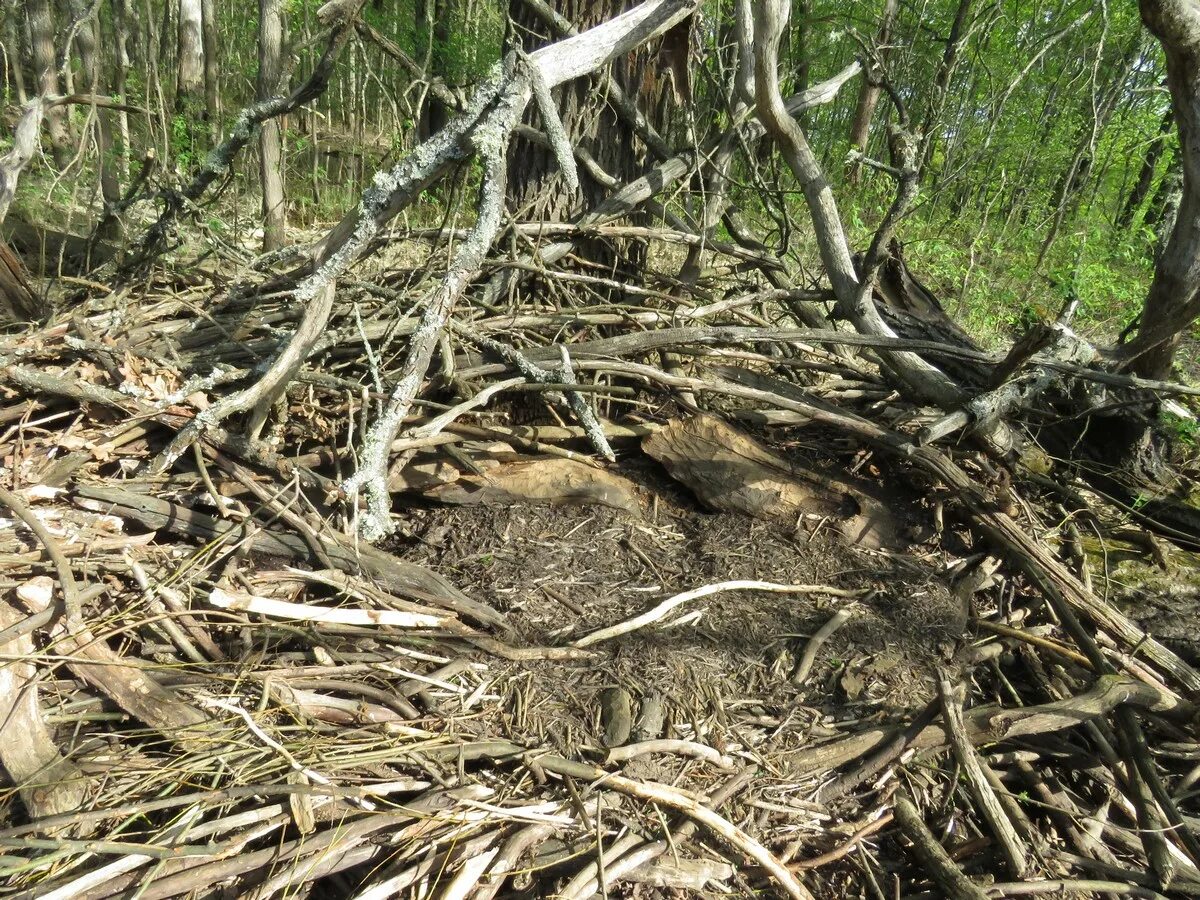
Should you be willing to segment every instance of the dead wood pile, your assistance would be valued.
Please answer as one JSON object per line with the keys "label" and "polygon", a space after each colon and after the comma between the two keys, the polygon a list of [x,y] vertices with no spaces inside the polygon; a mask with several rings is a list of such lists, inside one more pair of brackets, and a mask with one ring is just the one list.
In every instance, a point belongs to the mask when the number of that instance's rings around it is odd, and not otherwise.
{"label": "dead wood pile", "polygon": [[[337,3],[321,65],[294,93],[249,107],[185,188],[162,191],[163,210],[132,253],[81,279],[44,325],[0,337],[0,762],[10,782],[0,822],[0,877],[10,895],[33,898],[313,897],[676,896],[1193,896],[1200,892],[1200,675],[1194,641],[1156,636],[1126,599],[1183,604],[1187,554],[1132,524],[1151,525],[1183,547],[1200,533],[1176,504],[1132,495],[1126,479],[1053,458],[1110,410],[1198,391],[1111,374],[1063,319],[1035,327],[1005,355],[973,347],[887,246],[919,182],[915,137],[896,133],[897,202],[856,264],[818,162],[793,115],[833,95],[858,65],[788,100],[779,95],[774,4],[740,4],[753,86],[713,145],[665,155],[640,179],[614,186],[608,199],[573,222],[512,222],[505,206],[506,153],[531,102],[570,186],[580,177],[549,90],[594,71],[692,16],[696,0],[658,0],[497,67],[446,128],[379,177],[343,222],[309,247],[254,260],[215,239],[201,264],[163,261],[195,201],[222,178],[259,123],[319,94],[364,2]],[[728,221],[734,242],[716,240],[716,220],[691,224],[654,198],[705,173],[706,161],[770,133],[805,191],[830,290],[799,290],[799,275]],[[428,187],[475,155],[482,165],[477,216],[470,228],[401,232],[394,224]],[[575,256],[582,241],[647,241],[653,260],[688,247],[688,278],[657,274],[628,285]],[[1143,591],[1112,577],[1118,555],[1148,557],[1169,573]],[[39,298],[24,274],[8,278],[12,314]],[[937,603],[943,614],[900,628],[894,609]],[[731,516],[764,520],[769,531],[730,528]],[[666,225],[625,224],[639,207]],[[409,266],[394,247],[424,247]]]}
{"label": "dead wood pile", "polygon": [[[964,612],[956,633],[908,670],[921,687],[904,698],[853,694],[840,630],[889,596],[886,576],[827,576],[812,583],[699,573],[597,617],[563,595],[578,621],[539,631],[393,544],[360,543],[341,488],[416,325],[409,307],[436,271],[387,264],[338,289],[326,328],[257,443],[216,426],[159,475],[147,468],[175,434],[246,382],[287,338],[297,313],[264,277],[230,285],[212,271],[95,298],[41,329],[7,337],[0,348],[2,469],[0,759],[12,783],[1,833],[3,881],[21,897],[272,895],[300,890],[342,896],[590,896],[631,884],[744,895],[760,889],[797,897],[935,891],[958,897],[1056,893],[1156,896],[1200,891],[1195,804],[1198,670],[1113,604],[1085,546],[1131,539],[1123,516],[1076,483],[1057,490],[1009,476],[975,449],[934,449],[916,436],[941,414],[902,402],[879,370],[826,332],[773,327],[786,296],[750,283],[719,300],[664,309],[662,285],[642,288],[637,306],[612,307],[611,286],[585,275],[543,272],[544,291],[501,308],[463,307],[389,454],[394,515],[450,504],[580,503],[634,524],[667,498],[635,474],[652,458],[706,507],[770,519],[801,558],[833,535],[869,574],[905,558],[930,568]],[[817,625],[787,642],[791,655],[747,655],[769,687],[688,710],[688,698],[638,691],[620,673],[659,637],[695,628],[701,609],[785,604],[820,595]],[[578,678],[599,685],[560,735],[538,706]],[[567,397],[582,398],[619,462],[606,465]],[[932,348],[993,369],[1003,360],[947,344]]]}

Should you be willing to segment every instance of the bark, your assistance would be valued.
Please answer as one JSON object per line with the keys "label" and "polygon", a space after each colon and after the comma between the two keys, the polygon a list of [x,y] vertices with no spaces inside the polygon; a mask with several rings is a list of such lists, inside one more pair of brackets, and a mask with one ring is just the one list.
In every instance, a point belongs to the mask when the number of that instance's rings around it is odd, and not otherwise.
{"label": "bark", "polygon": [[184,103],[189,103],[204,92],[204,72],[203,23],[202,0],[180,0],[177,39],[177,110]]}
{"label": "bark", "polygon": [[[121,199],[120,185],[113,150],[111,110],[100,107],[93,107],[97,130],[98,165],[101,194],[104,205],[102,220],[115,225],[117,220],[107,214]],[[75,40],[87,92],[96,97],[109,92],[103,80],[99,48],[99,21],[93,14],[89,20],[80,23]],[[73,4],[76,17],[86,13],[88,5],[77,1]],[[111,228],[107,228],[99,236],[103,238],[111,237]]]}
{"label": "bark", "polygon": [[[25,105],[14,133],[12,148],[0,158],[0,224],[4,221],[12,201],[21,172],[29,162],[37,148],[39,132],[46,110],[44,99],[39,96]],[[12,321],[41,320],[49,311],[35,294],[25,265],[0,236],[0,322]]]}
{"label": "bark", "polygon": [[[89,788],[94,788],[76,765],[61,754],[45,722],[38,698],[37,650],[31,635],[23,635],[0,646],[9,662],[0,670],[0,764],[19,792],[31,820],[77,811],[86,801]],[[0,601],[0,626],[6,630],[26,619],[22,613],[6,602]]]}
{"label": "bark", "polygon": [[47,115],[47,105],[43,97],[38,97],[25,105],[15,130],[12,148],[0,158],[0,223],[3,223],[15,194],[19,177],[32,158],[38,147],[38,136],[41,123]]}
{"label": "bark", "polygon": [[203,53],[203,72],[205,103],[205,119],[209,123],[212,139],[216,140],[219,136],[220,113],[219,108],[218,40],[215,4],[215,0],[202,0],[201,7]]}
{"label": "bark", "polygon": [[[569,143],[588,152],[602,169],[623,183],[636,179],[644,167],[647,154],[631,128],[623,124],[592,78],[583,78],[561,87],[554,96]],[[520,218],[547,221],[564,221],[602,203],[609,193],[609,187],[589,177],[582,178],[579,192],[568,192],[559,178],[560,169],[553,150],[521,141],[511,148],[508,164],[509,204],[519,211]],[[614,63],[611,75],[624,93],[646,114],[654,131],[661,134],[663,105],[659,102],[667,79],[656,65],[656,49],[643,47]],[[629,0],[556,0],[552,9],[582,32],[638,4]],[[621,277],[636,278],[645,263],[645,244],[627,242],[622,246],[590,240],[583,249],[584,256],[610,269],[621,270]],[[551,42],[557,35],[527,0],[510,0],[509,13],[525,52],[531,53]]]}
{"label": "bark", "polygon": [[42,306],[32,288],[25,266],[4,240],[0,237],[0,322],[11,321],[24,321],[43,318],[44,313]]}
{"label": "bark", "polygon": [[1179,131],[1183,192],[1171,237],[1156,263],[1155,274],[1145,303],[1139,329],[1133,340],[1119,351],[1123,366],[1146,378],[1163,379],[1169,377],[1176,349],[1200,310],[1200,7],[1192,0],[1139,0],[1142,19],[1164,48],[1167,66],[1167,82],[1171,93],[1173,114]]}
{"label": "bark", "polygon": [[[850,130],[849,141],[851,149],[865,153],[869,137],[870,127],[882,88],[879,80],[883,73],[869,59],[866,68],[867,75],[862,82]],[[885,63],[890,52],[889,43],[892,29],[899,7],[899,0],[886,0],[876,40],[878,59],[880,63]],[[858,182],[861,170],[861,164],[857,163],[851,168],[850,178],[852,182]]]}
{"label": "bark", "polygon": [[[30,49],[38,84],[38,92],[45,97],[53,97],[59,94],[54,41],[55,29],[53,15],[49,0],[30,0],[26,7],[31,45]],[[72,155],[72,141],[68,126],[66,107],[59,106],[45,110],[45,119],[51,142],[54,161],[61,168],[68,164]]]}
{"label": "bark", "polygon": [[191,159],[204,143],[197,125],[205,117],[204,100],[204,69],[202,0],[179,0],[177,30],[177,57],[175,111],[178,123],[178,132],[172,134],[173,140],[180,142],[173,148],[178,155]]}
{"label": "bark", "polygon": [[[275,251],[284,244],[286,237],[286,212],[282,172],[281,128],[278,119],[271,119],[262,124],[259,138],[264,229],[262,252]],[[276,94],[282,74],[282,0],[260,0],[259,45],[258,100],[263,101]]]}
{"label": "bark", "polygon": [[1161,120],[1159,129],[1146,151],[1137,180],[1117,220],[1118,229],[1124,230],[1130,227],[1150,192],[1157,169],[1163,153],[1168,145],[1167,139],[1173,124],[1172,112],[1169,108]]}

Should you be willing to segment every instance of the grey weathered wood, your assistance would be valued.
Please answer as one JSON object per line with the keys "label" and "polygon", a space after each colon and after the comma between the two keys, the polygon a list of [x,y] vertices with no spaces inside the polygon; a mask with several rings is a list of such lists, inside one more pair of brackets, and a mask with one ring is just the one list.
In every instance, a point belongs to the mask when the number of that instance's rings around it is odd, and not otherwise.
{"label": "grey weathered wood", "polygon": [[[318,535],[324,552],[338,569],[353,574],[363,573],[378,580],[392,591],[455,611],[486,625],[507,628],[506,623],[498,613],[468,597],[444,579],[429,570],[404,561],[370,546],[349,547],[327,535]],[[207,541],[226,536],[237,540],[243,531],[240,525],[152,497],[124,490],[90,485],[78,485],[75,490],[75,496],[99,503],[114,514],[132,519],[151,529],[164,529]],[[250,544],[255,551],[291,559],[313,559],[313,550],[304,539],[296,535],[263,529],[253,533]]]}

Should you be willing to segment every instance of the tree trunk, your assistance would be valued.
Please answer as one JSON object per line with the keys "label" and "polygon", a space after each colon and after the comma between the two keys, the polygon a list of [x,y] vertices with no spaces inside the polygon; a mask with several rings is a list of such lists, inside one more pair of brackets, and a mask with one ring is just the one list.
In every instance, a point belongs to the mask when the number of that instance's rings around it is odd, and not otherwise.
{"label": "tree trunk", "polygon": [[[121,199],[120,184],[113,150],[112,131],[112,112],[107,109],[98,107],[94,109],[97,131],[98,165],[101,194],[105,209],[102,214],[102,220],[111,222],[112,226],[116,226],[117,220],[108,216],[108,210],[114,207]],[[107,94],[108,90],[101,77],[101,65],[99,49],[99,20],[93,14],[88,20],[80,22],[76,34],[76,46],[82,69],[81,76],[86,90],[93,95]],[[77,0],[72,5],[76,18],[87,12],[87,5]],[[106,228],[102,238],[111,237],[112,229]]]}
{"label": "tree trunk", "polygon": [[23,43],[19,38],[18,28],[19,16],[14,6],[11,11],[3,17],[3,38],[5,42],[5,48],[9,54],[6,67],[6,73],[11,79],[10,85],[16,96],[17,103],[23,105],[27,102],[28,98],[24,77],[23,62],[19,49]]}
{"label": "tree trunk", "polygon": [[922,130],[925,136],[925,146],[919,165],[922,170],[928,166],[934,155],[936,140],[935,130],[939,124],[950,82],[957,64],[958,56],[965,38],[964,32],[972,0],[959,0],[952,26],[945,42],[943,57],[936,73],[933,92],[929,99]]}
{"label": "tree trunk", "polygon": [[[272,119],[263,123],[260,134],[261,175],[264,230],[262,246],[263,252],[270,252],[283,246],[286,238],[286,212],[281,165],[281,128],[278,120]],[[258,97],[261,101],[279,92],[282,71],[282,0],[259,0],[259,68],[257,85]]]}
{"label": "tree trunk", "polygon": [[1149,194],[1160,159],[1168,144],[1167,139],[1173,123],[1172,113],[1169,108],[1162,118],[1159,129],[1146,151],[1137,181],[1132,191],[1127,199],[1117,220],[1117,227],[1121,230],[1128,229],[1133,223],[1136,215]]}
{"label": "tree trunk", "polygon": [[[792,31],[795,36],[795,43],[790,54],[795,61],[793,82],[790,86],[792,94],[801,93],[809,88],[811,65],[810,35],[813,28],[811,0],[796,0]],[[803,127],[806,123],[805,115],[802,111],[798,116],[798,120]]]}
{"label": "tree trunk", "polygon": [[204,68],[202,0],[179,0],[177,31],[177,57],[175,111],[178,122],[174,136],[180,145],[173,149],[192,162],[200,151],[198,123],[205,118],[204,95]]}
{"label": "tree trunk", "polygon": [[1140,0],[1142,20],[1163,45],[1167,64],[1167,81],[1171,94],[1174,117],[1179,130],[1183,183],[1182,197],[1171,237],[1156,264],[1155,273],[1143,310],[1139,329],[1133,340],[1122,348],[1123,365],[1145,378],[1162,379],[1169,377],[1176,349],[1200,311],[1200,6],[1193,0]]}
{"label": "tree trunk", "polygon": [[[13,145],[8,152],[0,156],[0,224],[4,221],[15,192],[20,175],[37,150],[41,125],[45,112],[43,99],[39,97],[25,105],[14,133]],[[0,321],[23,321],[43,318],[45,310],[33,291],[24,265],[0,235]]]}
{"label": "tree trunk", "polygon": [[[858,97],[849,135],[850,148],[865,153],[868,142],[871,123],[882,89],[879,79],[881,74],[869,59]],[[876,40],[879,63],[885,62],[889,54],[889,43],[892,29],[899,7],[899,0],[886,0]],[[861,171],[861,163],[855,163],[851,168],[850,177],[851,183],[858,183]]]}
{"label": "tree trunk", "polygon": [[[114,0],[112,17],[114,40],[114,51],[112,57],[112,82],[114,94],[120,103],[124,104],[128,102],[127,87],[130,58],[130,13],[128,7],[128,0]],[[120,146],[119,153],[119,172],[121,181],[127,182],[130,176],[130,138],[129,115],[127,110],[122,109],[117,111],[117,120]]]}
{"label": "tree trunk", "polygon": [[203,69],[205,101],[205,117],[209,125],[211,138],[215,142],[220,138],[220,107],[218,60],[218,38],[215,5],[215,0],[202,0],[201,7],[203,51],[204,56]]}
{"label": "tree trunk", "polygon": [[[595,77],[576,80],[554,91],[554,98],[570,143],[589,152],[603,170],[623,183],[641,174],[646,157],[631,128],[622,122],[597,88]],[[550,149],[516,140],[507,160],[510,203],[522,219],[564,221],[599,204],[609,194],[609,187],[590,178],[584,167],[580,167],[580,195],[572,197],[565,189],[556,159]],[[656,63],[657,47],[652,44],[617,59],[611,66],[612,77],[660,133],[665,104],[660,101],[668,79]],[[647,255],[644,243],[588,241],[583,251],[589,260],[627,277],[635,278],[642,272]],[[638,4],[632,0],[556,0],[554,10],[581,31],[608,20]],[[524,50],[529,53],[551,42],[555,36],[551,28],[522,0],[510,0],[509,13]]]}
{"label": "tree trunk", "polygon": [[[52,97],[59,94],[54,41],[55,29],[53,15],[49,0],[29,0],[26,7],[31,45],[31,54],[38,83],[38,90],[43,96]],[[51,142],[54,161],[61,168],[68,164],[72,156],[72,142],[67,121],[67,110],[65,106],[55,106],[46,110],[45,119]]]}
{"label": "tree trunk", "polygon": [[[431,80],[446,76],[445,56],[450,39],[449,29],[451,12],[449,0],[419,0],[418,15],[425,24],[428,31],[428,41],[423,61],[426,77]],[[424,96],[419,116],[418,129],[418,139],[424,141],[445,127],[448,120],[448,109],[433,91],[427,91]]]}
{"label": "tree trunk", "polygon": [[[1087,112],[1091,117],[1082,122],[1077,136],[1078,146],[1067,169],[1060,175],[1055,190],[1055,205],[1050,227],[1040,247],[1033,271],[1035,276],[1040,273],[1044,263],[1061,232],[1062,226],[1068,215],[1074,215],[1091,172],[1094,152],[1100,136],[1111,120],[1120,100],[1123,85],[1142,54],[1143,42],[1140,38],[1129,46],[1122,56],[1119,66],[1112,68],[1113,77],[1100,96],[1092,98],[1087,105]],[[1034,290],[1035,282],[1031,280],[1026,291]]]}
{"label": "tree trunk", "polygon": [[1164,247],[1174,226],[1175,214],[1178,210],[1183,178],[1180,162],[1176,157],[1169,162],[1165,172],[1155,188],[1143,217],[1143,223],[1155,230],[1156,235],[1164,229],[1164,219],[1170,217],[1170,224],[1165,226],[1165,239],[1159,241]]}

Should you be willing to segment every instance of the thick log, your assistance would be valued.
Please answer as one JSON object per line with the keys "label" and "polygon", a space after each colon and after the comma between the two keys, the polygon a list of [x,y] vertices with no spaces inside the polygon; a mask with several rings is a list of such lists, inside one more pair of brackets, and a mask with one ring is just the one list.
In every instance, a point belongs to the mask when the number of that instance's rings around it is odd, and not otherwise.
{"label": "thick log", "polygon": [[94,242],[85,237],[24,221],[15,215],[0,227],[0,239],[8,242],[14,252],[20,254],[24,262],[33,272],[43,275],[83,275],[113,259],[117,254],[116,248],[104,242]]}
{"label": "thick log", "polygon": [[[0,669],[0,764],[18,790],[30,819],[35,819],[76,811],[86,798],[89,782],[77,766],[60,753],[45,723],[38,703],[37,670],[34,663],[37,653],[31,636],[23,635],[0,645],[0,649],[10,661]],[[23,621],[25,617],[8,603],[0,602],[0,627],[9,628]],[[28,595],[33,585],[26,583],[17,593]]]}

